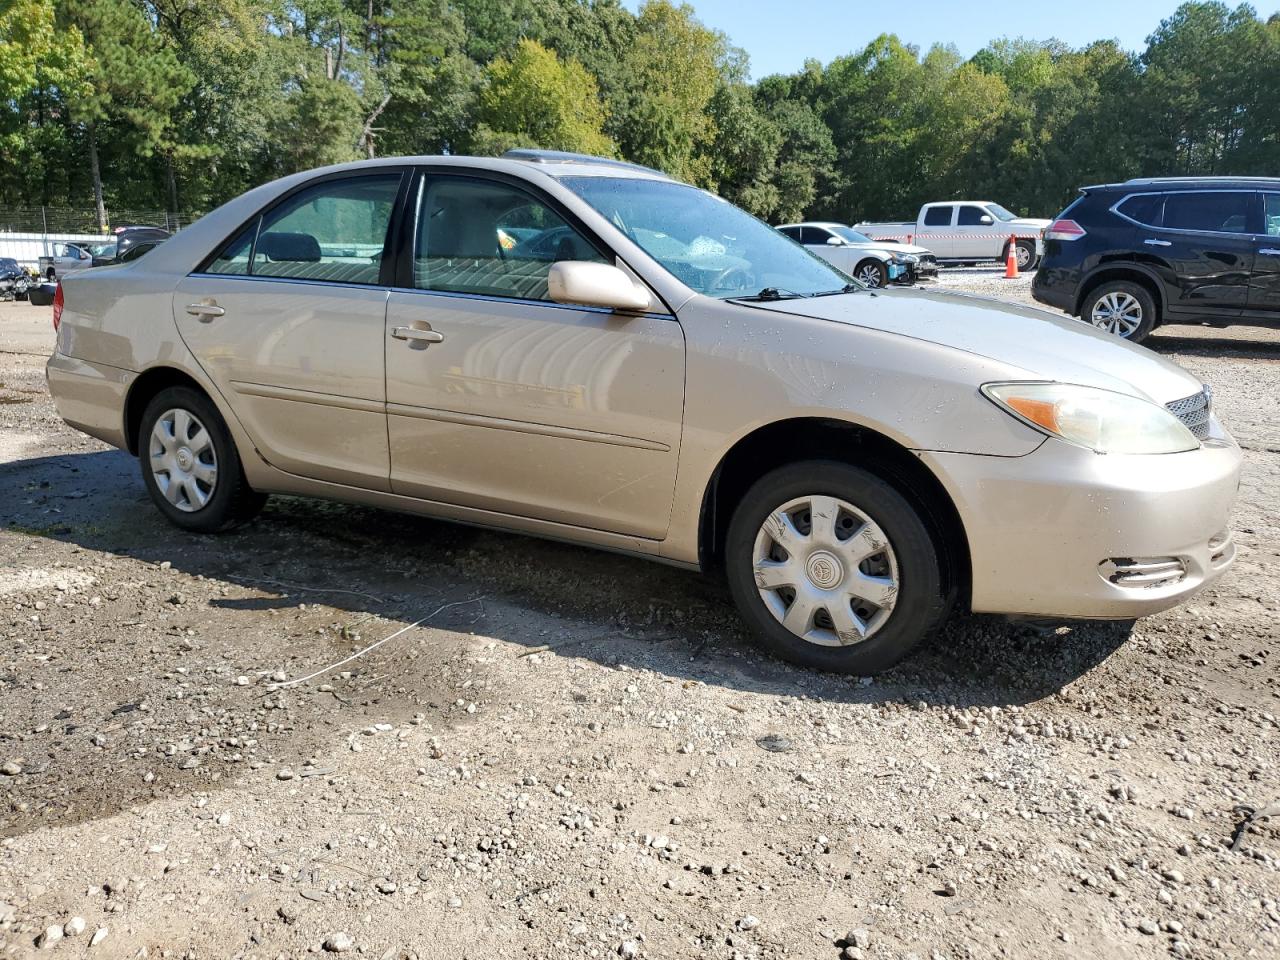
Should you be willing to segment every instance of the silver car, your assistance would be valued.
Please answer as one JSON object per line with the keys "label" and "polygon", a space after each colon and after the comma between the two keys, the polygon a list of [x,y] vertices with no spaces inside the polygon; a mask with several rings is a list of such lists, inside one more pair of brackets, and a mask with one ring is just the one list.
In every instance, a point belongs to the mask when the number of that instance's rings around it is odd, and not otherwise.
{"label": "silver car", "polygon": [[939,262],[930,250],[913,244],[874,240],[842,224],[831,222],[807,222],[778,226],[778,231],[809,248],[813,253],[870,287],[885,287],[891,282],[913,283],[923,279],[937,279]]}
{"label": "silver car", "polygon": [[1061,317],[977,298],[914,290],[870,291],[727,202],[643,167],[570,155],[520,151],[504,158],[428,157],[369,160],[290,176],[236,198],[137,261],[69,276],[54,307],[57,347],[47,366],[50,389],[67,423],[139,456],[142,480],[161,513],[183,529],[215,533],[251,519],[271,492],[332,498],[587,544],[694,569],[721,568],[744,619],[767,648],[799,664],[865,675],[891,666],[942,625],[953,608],[1036,617],[1130,618],[1172,607],[1224,573],[1235,556],[1229,525],[1242,454],[1213,414],[1209,389],[1170,361]]}

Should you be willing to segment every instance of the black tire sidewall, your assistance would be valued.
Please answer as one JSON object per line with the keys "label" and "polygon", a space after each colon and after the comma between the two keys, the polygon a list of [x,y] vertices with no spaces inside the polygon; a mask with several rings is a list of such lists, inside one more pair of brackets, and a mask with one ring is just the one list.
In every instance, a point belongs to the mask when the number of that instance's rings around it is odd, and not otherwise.
{"label": "black tire sidewall", "polygon": [[[908,655],[920,642],[937,630],[950,610],[950,598],[945,594],[938,547],[917,510],[886,481],[858,467],[834,461],[810,461],[777,469],[757,481],[740,501],[731,520],[725,547],[725,572],[730,591],[745,621],[769,652],[798,665],[835,672],[869,675],[888,669]],[[843,647],[824,647],[800,639],[779,623],[761,600],[754,580],[752,555],[757,532],[768,514],[791,499],[813,495],[830,495],[850,502],[877,523],[892,543],[898,565],[899,593],[891,619],[869,640]]]}
{"label": "black tire sidewall", "polygon": [[866,259],[859,262],[855,268],[855,274],[860,274],[865,266],[871,265],[876,268],[879,278],[879,285],[875,289],[883,289],[888,286],[889,281],[887,268],[884,264],[873,259]]}
{"label": "black tire sidewall", "polygon": [[1156,309],[1154,297],[1148,290],[1139,284],[1128,281],[1112,281],[1103,284],[1093,290],[1086,299],[1081,311],[1082,318],[1092,326],[1092,312],[1098,300],[1110,292],[1123,292],[1134,296],[1140,303],[1143,313],[1143,318],[1137,330],[1130,336],[1122,339],[1135,343],[1141,342],[1149,335],[1156,325]]}
{"label": "black tire sidewall", "polygon": [[1016,246],[1028,251],[1028,259],[1025,266],[1020,266],[1019,269],[1023,271],[1032,271],[1037,265],[1037,261],[1036,246],[1034,241],[1024,240],[1020,240],[1016,242]]}
{"label": "black tire sidewall", "polygon": [[[247,490],[238,453],[224,420],[210,400],[203,394],[188,387],[177,386],[164,389],[149,402],[142,416],[138,437],[138,451],[144,483],[152,500],[169,521],[184,529],[199,532],[218,532],[236,525],[244,519],[244,496]],[[197,511],[187,512],[180,510],[166,499],[150,469],[150,439],[153,428],[160,415],[171,409],[185,409],[201,421],[210,435],[217,463],[218,476],[214,491],[207,504]]]}

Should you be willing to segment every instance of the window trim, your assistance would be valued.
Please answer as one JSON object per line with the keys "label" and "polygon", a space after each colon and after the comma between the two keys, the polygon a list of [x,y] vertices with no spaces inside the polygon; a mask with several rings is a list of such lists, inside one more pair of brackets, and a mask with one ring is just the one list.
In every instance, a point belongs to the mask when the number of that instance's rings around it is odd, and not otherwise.
{"label": "window trim", "polygon": [[407,192],[403,207],[404,215],[399,236],[399,250],[393,284],[396,289],[432,294],[473,297],[503,302],[532,303],[568,306],[552,300],[542,300],[469,291],[435,290],[418,286],[415,268],[418,237],[418,211],[422,195],[432,179],[467,180],[508,187],[543,205],[579,234],[608,264],[617,266],[620,260],[617,254],[575,214],[553,196],[528,180],[501,172],[451,165],[425,165],[416,168],[411,187]]}
{"label": "window trim", "polygon": [[[1112,213],[1124,220],[1142,229],[1171,233],[1234,238],[1246,238],[1257,235],[1255,231],[1247,229],[1241,232],[1205,230],[1178,227],[1156,226],[1143,223],[1121,212],[1118,207],[1131,198],[1138,196],[1164,196],[1191,194],[1244,194],[1252,198],[1248,215],[1255,223],[1246,222],[1246,227],[1256,225],[1260,212],[1258,190],[1241,188],[1237,189],[1216,190],[1196,189],[1137,191],[1126,194],[1108,209]],[[1164,218],[1166,208],[1162,206],[1162,222]]]}
{"label": "window trim", "polygon": [[[252,278],[267,281],[279,280],[352,286],[364,289],[390,287],[394,278],[391,262],[394,258],[398,236],[398,217],[402,210],[411,168],[407,165],[393,164],[336,171],[312,178],[294,186],[265,205],[223,237],[189,274],[234,279]],[[252,274],[252,266],[262,225],[269,214],[301,193],[328,182],[377,176],[387,177],[394,174],[400,177],[387,228],[377,282],[368,284],[303,277],[275,277]],[[253,232],[249,250],[249,272],[242,274],[214,273],[208,269],[229,243],[251,227]]]}

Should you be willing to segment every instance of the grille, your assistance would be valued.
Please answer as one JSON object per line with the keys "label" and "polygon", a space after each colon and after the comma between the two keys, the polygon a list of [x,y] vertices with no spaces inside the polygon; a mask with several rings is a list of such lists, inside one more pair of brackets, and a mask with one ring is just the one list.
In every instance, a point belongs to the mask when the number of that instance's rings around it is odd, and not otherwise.
{"label": "grille", "polygon": [[1101,564],[1102,575],[1113,584],[1124,587],[1146,588],[1167,586],[1181,581],[1186,575],[1186,567],[1180,559],[1171,557],[1158,557],[1156,558],[1111,558]]}
{"label": "grille", "polygon": [[1204,441],[1209,435],[1209,425],[1211,409],[1211,394],[1207,386],[1200,393],[1166,404],[1167,409],[1177,417],[1191,432],[1199,440]]}

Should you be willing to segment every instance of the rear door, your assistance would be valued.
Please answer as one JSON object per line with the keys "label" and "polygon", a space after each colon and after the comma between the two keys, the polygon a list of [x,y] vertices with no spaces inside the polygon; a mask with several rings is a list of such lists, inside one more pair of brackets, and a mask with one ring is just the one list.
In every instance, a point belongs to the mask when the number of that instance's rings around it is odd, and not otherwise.
{"label": "rear door", "polygon": [[1159,265],[1167,297],[1167,313],[1176,317],[1236,317],[1242,313],[1249,298],[1251,277],[1257,244],[1251,227],[1254,216],[1255,193],[1251,191],[1175,191],[1166,193],[1161,230],[1137,230],[1139,241]]}
{"label": "rear door", "polygon": [[956,209],[954,205],[947,204],[929,206],[925,208],[919,232],[914,237],[914,243],[929,248],[940,258],[952,258],[957,256],[953,225]]}
{"label": "rear door", "polygon": [[267,461],[291,474],[365,488],[388,490],[390,466],[386,428],[383,332],[392,266],[386,254],[392,216],[406,173],[394,167],[324,177],[289,194],[253,220],[200,270],[183,279],[175,291],[173,309],[182,338],[223,395]]}
{"label": "rear door", "polygon": [[394,493],[461,506],[659,540],[668,527],[683,418],[685,357],[683,331],[673,315],[629,314],[553,302],[547,290],[550,265],[563,259],[614,263],[614,255],[551,199],[510,178],[429,170],[416,183],[410,205],[416,212],[408,257],[390,300],[386,322],[387,405]]}
{"label": "rear door", "polygon": [[1248,314],[1271,319],[1280,318],[1280,192],[1260,194],[1262,210],[1261,232],[1256,237],[1257,245],[1248,303]]}

